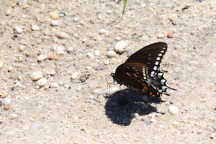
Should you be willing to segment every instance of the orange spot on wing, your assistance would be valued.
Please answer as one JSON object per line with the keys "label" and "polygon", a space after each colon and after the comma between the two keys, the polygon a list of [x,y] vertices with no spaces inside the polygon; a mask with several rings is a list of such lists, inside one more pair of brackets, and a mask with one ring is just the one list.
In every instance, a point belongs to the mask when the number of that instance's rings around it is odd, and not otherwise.
{"label": "orange spot on wing", "polygon": [[148,87],[144,87],[143,90],[144,94],[145,93],[148,91]]}
{"label": "orange spot on wing", "polygon": [[149,95],[152,96],[154,94],[151,92],[149,92]]}

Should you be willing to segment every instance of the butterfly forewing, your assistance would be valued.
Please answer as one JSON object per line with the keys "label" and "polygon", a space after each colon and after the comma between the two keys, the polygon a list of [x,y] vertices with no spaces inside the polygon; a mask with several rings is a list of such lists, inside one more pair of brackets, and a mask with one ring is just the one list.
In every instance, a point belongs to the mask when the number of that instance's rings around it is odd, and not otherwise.
{"label": "butterfly forewing", "polygon": [[167,50],[167,44],[163,42],[156,42],[158,43],[154,43],[147,46],[138,51],[129,57],[125,63],[141,63],[145,64],[148,69],[148,71],[149,75],[152,71],[156,71],[159,69],[161,61]]}

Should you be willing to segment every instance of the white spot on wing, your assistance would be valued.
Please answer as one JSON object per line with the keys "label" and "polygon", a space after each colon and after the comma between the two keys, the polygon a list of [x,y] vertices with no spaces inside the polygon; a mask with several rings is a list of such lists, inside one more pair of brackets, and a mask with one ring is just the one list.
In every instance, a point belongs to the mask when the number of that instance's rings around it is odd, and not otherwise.
{"label": "white spot on wing", "polygon": [[159,53],[158,56],[161,57],[162,55],[162,53]]}
{"label": "white spot on wing", "polygon": [[155,65],[159,65],[159,62],[157,61],[156,60]]}
{"label": "white spot on wing", "polygon": [[161,82],[162,85],[164,85],[166,81],[165,79],[162,79]]}
{"label": "white spot on wing", "polygon": [[155,66],[152,68],[156,71],[158,67],[156,66]]}

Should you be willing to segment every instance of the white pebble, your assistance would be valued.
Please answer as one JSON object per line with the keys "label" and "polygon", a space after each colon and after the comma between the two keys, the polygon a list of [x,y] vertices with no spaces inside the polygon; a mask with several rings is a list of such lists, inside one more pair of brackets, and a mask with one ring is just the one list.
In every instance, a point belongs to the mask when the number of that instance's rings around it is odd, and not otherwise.
{"label": "white pebble", "polygon": [[5,106],[6,105],[10,105],[11,101],[11,99],[9,98],[5,98],[4,101]]}
{"label": "white pebble", "polygon": [[52,20],[51,22],[51,26],[58,26],[59,24],[57,20]]}
{"label": "white pebble", "polygon": [[203,102],[207,102],[208,99],[205,97],[203,97],[199,99],[201,100],[199,101]]}
{"label": "white pebble", "polygon": [[32,30],[35,31],[39,31],[40,30],[39,26],[35,25],[32,25]]}
{"label": "white pebble", "polygon": [[43,61],[47,59],[49,57],[46,55],[39,55],[37,58],[38,61]]}
{"label": "white pebble", "polygon": [[177,114],[179,111],[178,107],[174,106],[175,105],[170,105],[169,108],[169,112],[172,114]]}
{"label": "white pebble", "polygon": [[55,75],[56,73],[55,69],[51,68],[48,68],[45,70],[48,75]]}
{"label": "white pebble", "polygon": [[142,2],[141,7],[146,7],[146,5],[147,4],[143,3]]}
{"label": "white pebble", "polygon": [[60,39],[70,39],[70,37],[67,33],[63,32],[58,32],[56,33],[56,37],[58,37]]}
{"label": "white pebble", "polygon": [[73,50],[73,47],[69,47],[65,50],[69,53],[73,52],[74,48]]}
{"label": "white pebble", "polygon": [[79,20],[79,17],[74,17],[73,21],[76,22]]}
{"label": "white pebble", "polygon": [[19,33],[19,34],[23,32],[23,29],[17,26],[14,28],[17,33]]}
{"label": "white pebble", "polygon": [[56,88],[59,87],[58,83],[54,82],[50,84],[51,89],[52,88]]}
{"label": "white pebble", "polygon": [[108,32],[104,29],[100,29],[99,34],[106,34]]}
{"label": "white pebble", "polygon": [[63,46],[59,46],[55,47],[56,54],[59,55],[64,55],[65,51],[64,53],[65,49],[65,47]]}
{"label": "white pebble", "polygon": [[13,113],[8,115],[10,116],[8,118],[11,120],[13,120],[17,118],[18,116],[19,115]]}
{"label": "white pebble", "polygon": [[162,33],[161,33],[157,35],[157,38],[164,38],[166,36]]}
{"label": "white pebble", "polygon": [[123,40],[120,41],[116,44],[114,49],[115,51],[115,52],[119,53],[123,53],[124,52],[127,45],[127,42]]}
{"label": "white pebble", "polygon": [[42,72],[40,71],[35,71],[37,72],[33,72],[31,75],[31,79],[35,81],[36,80],[38,80],[42,78],[43,76]]}
{"label": "white pebble", "polygon": [[94,55],[93,54],[89,52],[88,54],[87,52],[87,57],[90,58],[94,58]]}
{"label": "white pebble", "polygon": [[100,55],[100,51],[99,50],[95,50],[94,52],[95,56],[99,56]]}
{"label": "white pebble", "polygon": [[41,87],[46,85],[47,83],[47,79],[43,78],[39,80],[36,82],[37,85]]}
{"label": "white pebble", "polygon": [[73,79],[78,79],[80,75],[80,73],[78,72],[74,72],[71,77]]}
{"label": "white pebble", "polygon": [[116,52],[111,50],[112,51],[108,51],[107,54],[107,55],[110,59],[112,57],[116,57],[117,56]]}

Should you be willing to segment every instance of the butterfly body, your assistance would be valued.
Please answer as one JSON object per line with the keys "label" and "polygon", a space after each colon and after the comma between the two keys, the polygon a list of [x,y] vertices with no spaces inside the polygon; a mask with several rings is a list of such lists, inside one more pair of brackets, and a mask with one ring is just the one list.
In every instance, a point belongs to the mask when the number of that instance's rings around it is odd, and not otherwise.
{"label": "butterfly body", "polygon": [[163,72],[159,70],[160,64],[162,59],[164,55],[167,50],[167,44],[163,42],[158,42],[149,45],[141,49],[129,57],[126,61],[126,62],[117,67],[115,73],[112,73],[112,76],[115,81],[121,85],[124,85],[130,88],[141,91],[146,94],[150,95],[151,96],[159,96],[163,93],[165,92],[168,87],[166,84],[166,81],[163,76]]}

